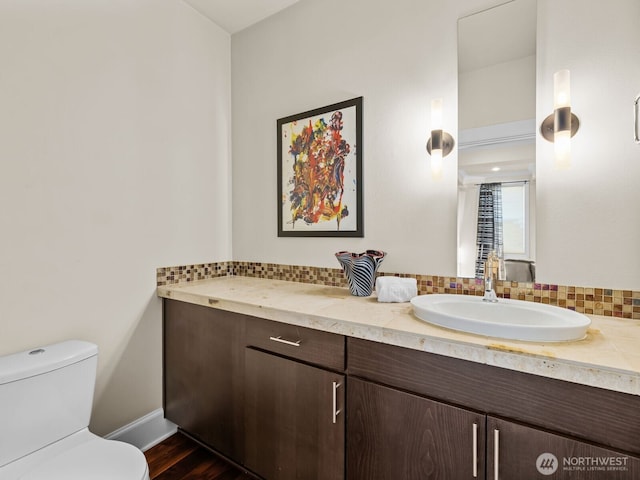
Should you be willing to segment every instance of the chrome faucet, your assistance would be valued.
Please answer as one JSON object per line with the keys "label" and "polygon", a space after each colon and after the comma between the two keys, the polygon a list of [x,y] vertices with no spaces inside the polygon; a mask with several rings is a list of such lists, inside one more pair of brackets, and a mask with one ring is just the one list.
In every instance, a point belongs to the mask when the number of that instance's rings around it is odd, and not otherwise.
{"label": "chrome faucet", "polygon": [[487,276],[485,273],[485,291],[483,299],[484,302],[496,303],[498,302],[498,298],[495,292],[494,288],[495,276],[490,272]]}
{"label": "chrome faucet", "polygon": [[484,277],[485,291],[483,299],[484,302],[496,303],[498,302],[498,298],[495,292],[495,282],[501,277],[502,267],[502,260],[493,250],[488,256],[484,266]]}

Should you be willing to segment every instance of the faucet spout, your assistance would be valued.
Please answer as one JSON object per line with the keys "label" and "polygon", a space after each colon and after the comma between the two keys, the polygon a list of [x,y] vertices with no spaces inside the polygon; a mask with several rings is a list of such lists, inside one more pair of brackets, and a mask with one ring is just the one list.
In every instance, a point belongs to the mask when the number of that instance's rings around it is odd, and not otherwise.
{"label": "faucet spout", "polygon": [[485,291],[483,299],[484,302],[496,303],[498,302],[498,298],[496,294],[493,285],[495,280],[490,276],[485,282]]}
{"label": "faucet spout", "polygon": [[498,298],[495,292],[495,283],[500,274],[501,260],[493,250],[488,257],[484,267],[484,275],[485,291],[483,299],[484,302],[496,303],[498,302]]}

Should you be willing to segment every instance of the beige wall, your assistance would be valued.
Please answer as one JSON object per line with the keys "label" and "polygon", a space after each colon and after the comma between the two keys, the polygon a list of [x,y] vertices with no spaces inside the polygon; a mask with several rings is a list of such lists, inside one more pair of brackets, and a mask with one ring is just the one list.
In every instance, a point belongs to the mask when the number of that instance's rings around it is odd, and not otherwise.
{"label": "beige wall", "polygon": [[540,121],[553,110],[553,72],[563,68],[571,69],[571,94],[573,110],[581,122],[580,130],[572,140],[573,165],[569,171],[556,171],[553,166],[553,145],[538,136],[537,143],[538,206],[537,271],[541,281],[632,290],[640,289],[640,190],[640,146],[633,142],[633,103],[640,90],[640,27],[640,3],[636,0],[616,0],[603,16],[601,3],[595,0],[538,0],[540,22],[538,38],[538,89],[537,116]]}
{"label": "beige wall", "polygon": [[[456,152],[445,158],[445,174],[442,182],[432,182],[424,146],[428,137],[430,99],[444,97],[444,128],[457,136],[457,18],[502,2],[489,0],[429,1],[401,0],[383,5],[369,0],[327,0],[322,2],[302,1],[288,10],[232,37],[233,121],[233,230],[234,260],[337,267],[333,253],[339,250],[361,251],[372,247],[389,252],[381,270],[456,276]],[[640,149],[633,141],[633,102],[640,89],[640,65],[638,59],[640,4],[637,0],[617,0],[615,9],[603,16],[600,2],[593,0],[539,0],[536,111],[538,125],[552,110],[552,74],[560,68],[572,69],[572,98],[583,125],[574,140],[574,169],[559,174],[551,168],[553,146],[540,138],[537,142],[537,249],[538,275],[540,282],[636,290],[640,287],[640,189],[636,188],[640,172]],[[276,238],[276,119],[360,95],[364,96],[364,239],[316,239]]]}
{"label": "beige wall", "polygon": [[0,255],[0,355],[70,338],[82,338],[97,343],[101,352],[92,429],[103,435],[161,406],[161,301],[155,297],[155,270],[158,266],[230,259],[231,255],[230,230],[230,36],[181,1],[167,0],[3,0],[0,4]]}
{"label": "beige wall", "polygon": [[[433,181],[425,147],[430,129],[430,105],[432,98],[444,98],[444,129],[455,133],[457,122],[457,54],[457,18],[483,1],[450,2],[445,0],[421,1],[373,2],[369,0],[327,0],[320,2],[303,0],[285,11],[232,37],[233,121],[233,235],[235,260],[338,267],[333,253],[342,250],[357,251],[380,249],[388,252],[381,270],[397,272],[405,271],[455,275],[456,255],[456,152],[445,158],[443,181]],[[364,238],[277,238],[276,199],[276,119],[358,96],[363,96]],[[260,241],[256,243],[255,232],[260,232]]]}

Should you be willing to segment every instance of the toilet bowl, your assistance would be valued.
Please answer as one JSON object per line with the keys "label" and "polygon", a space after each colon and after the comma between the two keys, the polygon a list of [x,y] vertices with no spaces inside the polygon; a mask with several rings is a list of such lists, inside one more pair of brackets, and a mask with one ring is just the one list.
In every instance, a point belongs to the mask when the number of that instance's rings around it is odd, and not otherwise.
{"label": "toilet bowl", "polygon": [[141,451],[132,445],[117,441],[104,439],[90,432],[88,426],[93,398],[97,360],[97,346],[88,342],[68,341],[6,356],[0,358],[0,457],[0,480],[150,480],[147,463]]}
{"label": "toilet bowl", "polygon": [[141,451],[130,445],[122,442],[102,439],[88,431],[84,430],[32,454],[11,463],[0,469],[0,480],[74,480],[78,479],[95,480],[149,480],[149,473],[146,461]]}

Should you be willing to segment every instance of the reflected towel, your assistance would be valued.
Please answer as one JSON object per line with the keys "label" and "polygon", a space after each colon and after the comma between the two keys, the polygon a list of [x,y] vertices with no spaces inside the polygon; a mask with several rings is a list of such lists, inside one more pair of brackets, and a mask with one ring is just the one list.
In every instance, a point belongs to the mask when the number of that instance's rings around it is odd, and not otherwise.
{"label": "reflected towel", "polygon": [[379,302],[407,302],[417,295],[417,282],[415,278],[403,278],[391,276],[379,276],[376,281],[376,291]]}

